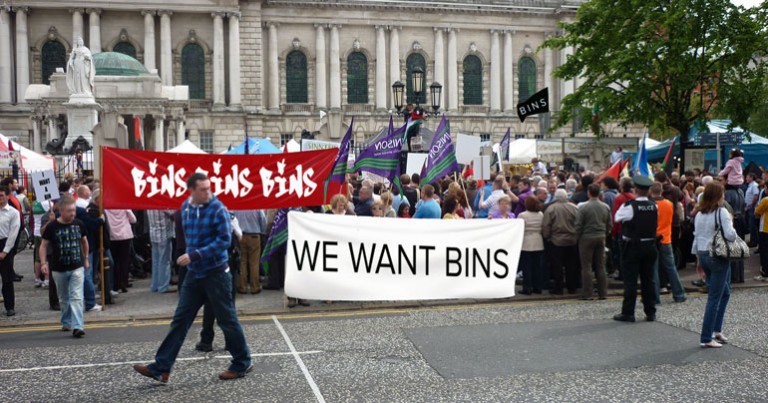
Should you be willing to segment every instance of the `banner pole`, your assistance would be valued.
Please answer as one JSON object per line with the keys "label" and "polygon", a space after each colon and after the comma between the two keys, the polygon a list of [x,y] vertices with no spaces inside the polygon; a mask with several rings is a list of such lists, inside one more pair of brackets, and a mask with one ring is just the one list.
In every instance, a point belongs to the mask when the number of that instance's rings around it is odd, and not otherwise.
{"label": "banner pole", "polygon": [[[105,288],[105,275],[104,252],[104,241],[103,237],[104,235],[105,223],[102,223],[100,227],[99,238],[99,251],[100,273],[101,288],[102,310],[106,310],[107,306],[105,296],[106,295]],[[99,151],[99,176],[101,187],[101,194],[99,198],[99,217],[104,216],[103,203],[104,192],[103,185],[105,182],[103,176],[103,150],[100,146]]]}

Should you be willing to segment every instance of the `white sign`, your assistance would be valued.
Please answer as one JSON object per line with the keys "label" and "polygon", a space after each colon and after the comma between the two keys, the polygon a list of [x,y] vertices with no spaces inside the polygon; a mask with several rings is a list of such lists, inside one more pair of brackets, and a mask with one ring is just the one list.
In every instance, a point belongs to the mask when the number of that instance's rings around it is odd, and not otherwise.
{"label": "white sign", "polygon": [[469,164],[473,159],[479,155],[481,146],[481,141],[479,137],[458,133],[455,151],[456,159],[459,164]]}
{"label": "white sign", "polygon": [[340,143],[317,140],[303,139],[301,141],[301,151],[308,151],[324,149],[336,148],[340,148]]}
{"label": "white sign", "polygon": [[428,153],[407,153],[407,159],[406,170],[404,173],[411,175],[415,173],[421,175],[422,169],[423,168],[428,155]]}
{"label": "white sign", "polygon": [[45,171],[31,172],[31,178],[36,198],[42,205],[46,201],[51,201],[58,200],[60,196],[58,189],[58,184],[55,178],[53,171],[49,170]]}
{"label": "white sign", "polygon": [[343,216],[289,212],[288,237],[286,259],[285,293],[290,297],[321,300],[369,301],[374,300],[417,300],[467,298],[506,298],[514,295],[516,275],[523,238],[524,224],[523,220],[408,220],[388,218]]}
{"label": "white sign", "polygon": [[490,167],[491,157],[489,156],[480,156],[474,158],[473,163],[473,178],[477,180],[487,180],[491,179],[491,171]]}

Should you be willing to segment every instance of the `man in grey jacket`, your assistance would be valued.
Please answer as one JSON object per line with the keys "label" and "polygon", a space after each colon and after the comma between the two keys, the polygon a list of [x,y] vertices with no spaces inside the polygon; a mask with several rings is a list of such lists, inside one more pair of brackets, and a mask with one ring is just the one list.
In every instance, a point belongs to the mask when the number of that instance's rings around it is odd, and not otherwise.
{"label": "man in grey jacket", "polygon": [[[550,294],[563,295],[563,285],[567,287],[570,294],[576,293],[579,281],[579,264],[577,244],[578,238],[576,227],[576,223],[579,213],[578,208],[568,201],[567,192],[563,189],[558,189],[555,193],[555,201],[549,205],[544,214],[542,233],[543,237],[549,242],[550,248],[547,252],[551,263],[551,271],[554,277],[554,288],[550,289]],[[565,285],[563,275],[563,267],[565,267]]]}
{"label": "man in grey jacket", "polygon": [[588,189],[589,200],[580,206],[576,226],[579,239],[579,250],[581,261],[582,291],[582,300],[591,300],[593,295],[592,288],[592,275],[593,267],[597,279],[599,299],[605,299],[607,294],[607,283],[605,271],[605,241],[610,232],[612,226],[611,213],[608,205],[599,200],[600,188],[597,184],[590,184]]}

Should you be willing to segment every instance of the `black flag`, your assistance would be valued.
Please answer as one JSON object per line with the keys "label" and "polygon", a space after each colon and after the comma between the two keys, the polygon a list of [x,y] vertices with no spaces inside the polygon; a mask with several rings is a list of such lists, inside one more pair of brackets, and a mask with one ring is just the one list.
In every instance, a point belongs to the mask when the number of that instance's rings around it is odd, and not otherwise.
{"label": "black flag", "polygon": [[523,123],[527,116],[549,112],[549,101],[548,88],[544,88],[544,89],[531,96],[524,102],[517,104],[517,115]]}

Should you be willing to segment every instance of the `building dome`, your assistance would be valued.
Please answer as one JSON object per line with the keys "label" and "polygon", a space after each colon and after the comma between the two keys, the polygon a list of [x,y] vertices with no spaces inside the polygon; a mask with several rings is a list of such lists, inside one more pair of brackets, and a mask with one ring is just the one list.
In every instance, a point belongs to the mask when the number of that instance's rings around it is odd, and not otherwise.
{"label": "building dome", "polygon": [[101,52],[93,55],[93,58],[97,76],[136,76],[149,73],[143,64],[137,60],[127,55],[116,52]]}

